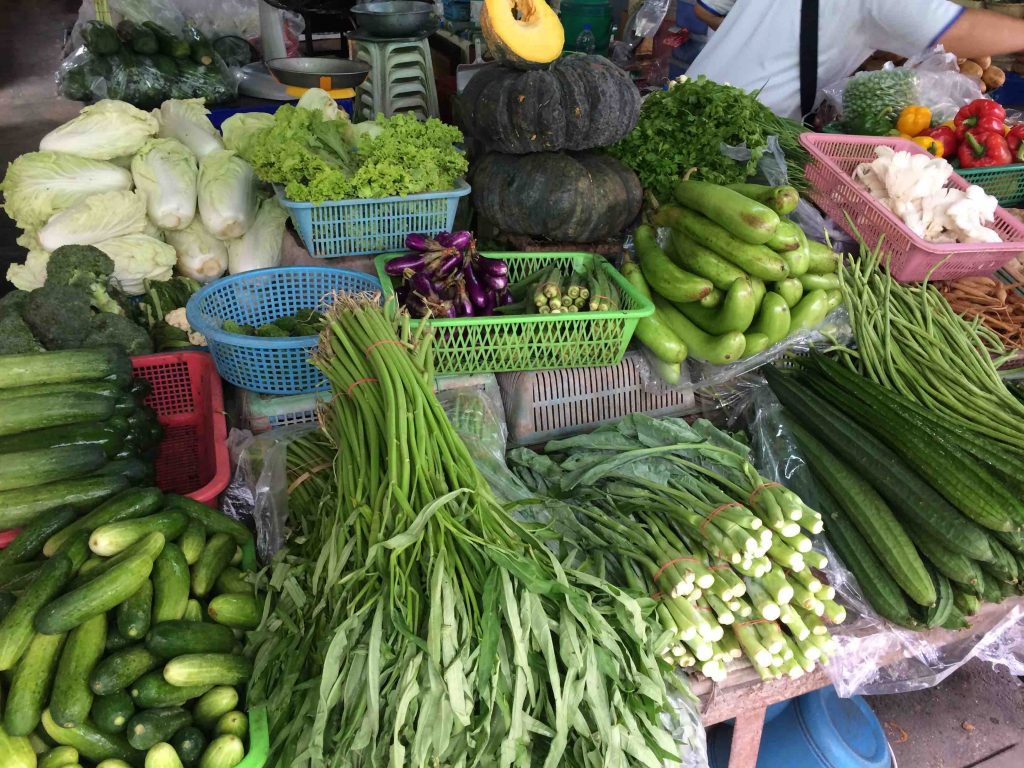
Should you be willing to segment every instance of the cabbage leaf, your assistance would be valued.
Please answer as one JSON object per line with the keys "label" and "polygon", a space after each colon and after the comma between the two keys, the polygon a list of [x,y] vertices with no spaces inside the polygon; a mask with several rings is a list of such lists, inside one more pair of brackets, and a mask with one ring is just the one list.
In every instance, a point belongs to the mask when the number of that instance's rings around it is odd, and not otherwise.
{"label": "cabbage leaf", "polygon": [[146,143],[132,161],[132,174],[136,187],[145,194],[148,216],[159,227],[166,230],[185,229],[194,220],[197,204],[198,166],[195,156],[185,145],[175,139],[157,138]]}
{"label": "cabbage leaf", "polygon": [[151,114],[122,101],[107,99],[83,108],[78,116],[49,132],[40,142],[39,150],[59,152],[96,160],[108,160],[134,154],[151,137],[156,134],[159,127],[157,121]]}
{"label": "cabbage leaf", "polygon": [[115,265],[113,277],[127,296],[141,296],[145,291],[144,281],[164,281],[170,278],[177,260],[177,255],[174,247],[157,239],[144,234],[134,234],[115,238],[97,243],[96,246],[110,257]]}
{"label": "cabbage leaf", "polygon": [[221,137],[208,118],[209,111],[205,107],[202,98],[192,99],[172,99],[164,101],[159,109],[153,111],[158,117],[160,138],[174,138],[186,146],[200,161],[209,153],[223,148]]}
{"label": "cabbage leaf", "polygon": [[48,252],[64,245],[90,245],[124,235],[142,233],[146,226],[146,199],[141,195],[126,190],[94,194],[55,214],[37,233],[39,244]]}
{"label": "cabbage leaf", "polygon": [[205,156],[200,163],[198,190],[198,208],[204,227],[214,236],[221,239],[241,237],[251,226],[256,214],[257,205],[256,180],[252,167],[235,153],[229,150],[217,150]]}
{"label": "cabbage leaf", "polygon": [[196,218],[184,229],[165,232],[166,240],[177,252],[177,270],[179,274],[205,284],[210,282],[223,275],[228,266],[228,244],[207,232],[200,219]]}
{"label": "cabbage leaf", "polygon": [[281,262],[284,237],[288,213],[276,198],[268,198],[262,202],[252,227],[240,238],[230,240],[227,245],[228,255],[228,271],[232,274],[279,266]]}

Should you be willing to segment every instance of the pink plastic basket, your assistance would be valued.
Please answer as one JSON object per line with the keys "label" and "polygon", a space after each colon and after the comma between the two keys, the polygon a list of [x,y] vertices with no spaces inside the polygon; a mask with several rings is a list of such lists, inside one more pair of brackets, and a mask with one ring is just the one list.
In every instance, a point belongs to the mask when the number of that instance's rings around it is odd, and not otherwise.
{"label": "pink plastic basket", "polygon": [[[910,231],[902,221],[875,199],[852,178],[857,165],[876,159],[875,148],[881,146],[922,154],[926,151],[909,140],[897,138],[804,133],[800,140],[812,156],[804,172],[811,187],[808,197],[842,228],[853,236],[858,231],[869,247],[874,247],[884,238],[884,251],[891,257],[890,272],[898,280],[907,282],[924,280],[936,264],[941,264],[930,273],[933,280],[946,280],[995,272],[1024,250],[1024,225],[1002,208],[997,209],[993,227],[1004,241],[997,244],[938,244],[927,242]],[[958,189],[966,189],[968,183],[955,172],[949,182]]]}

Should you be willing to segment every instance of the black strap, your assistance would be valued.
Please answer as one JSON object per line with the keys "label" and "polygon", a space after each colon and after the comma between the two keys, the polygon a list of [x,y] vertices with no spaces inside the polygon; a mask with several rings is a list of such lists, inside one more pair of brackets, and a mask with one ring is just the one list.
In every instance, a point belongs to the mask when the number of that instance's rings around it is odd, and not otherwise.
{"label": "black strap", "polygon": [[819,0],[802,0],[800,23],[799,55],[800,75],[800,106],[802,120],[808,120],[813,109],[818,87],[819,4]]}

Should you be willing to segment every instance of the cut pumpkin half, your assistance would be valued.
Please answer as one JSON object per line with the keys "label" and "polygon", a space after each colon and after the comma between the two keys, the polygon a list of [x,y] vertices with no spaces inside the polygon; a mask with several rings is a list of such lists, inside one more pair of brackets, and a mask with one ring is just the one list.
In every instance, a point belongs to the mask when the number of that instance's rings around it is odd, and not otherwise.
{"label": "cut pumpkin half", "polygon": [[537,68],[556,60],[562,53],[564,46],[564,30],[556,13],[542,0],[485,0],[480,19],[482,32],[490,50],[499,62],[520,68]]}

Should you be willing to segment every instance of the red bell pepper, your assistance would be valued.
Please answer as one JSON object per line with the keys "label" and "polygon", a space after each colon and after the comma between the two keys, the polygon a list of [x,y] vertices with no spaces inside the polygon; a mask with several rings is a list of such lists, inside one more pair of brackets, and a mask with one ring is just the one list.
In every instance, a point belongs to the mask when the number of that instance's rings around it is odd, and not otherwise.
{"label": "red bell pepper", "polygon": [[1006,116],[1004,108],[999,103],[989,99],[977,99],[959,110],[954,118],[954,122],[958,129],[984,129],[1001,133]]}
{"label": "red bell pepper", "polygon": [[942,157],[947,158],[955,157],[961,142],[953,128],[946,125],[941,125],[925,132],[923,135],[934,139],[942,144],[943,148],[943,152]]}
{"label": "red bell pepper", "polygon": [[1014,158],[1016,162],[1024,162],[1024,124],[1017,124],[1012,126],[1005,136],[1010,151],[1014,154]]}
{"label": "red bell pepper", "polygon": [[1013,162],[1013,156],[1001,131],[977,135],[969,131],[965,136],[965,142],[959,147],[958,156],[962,168],[974,168],[1004,166]]}

